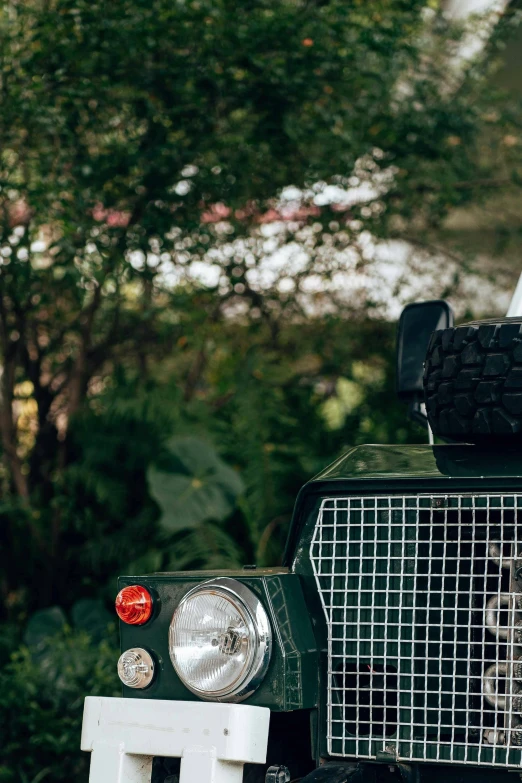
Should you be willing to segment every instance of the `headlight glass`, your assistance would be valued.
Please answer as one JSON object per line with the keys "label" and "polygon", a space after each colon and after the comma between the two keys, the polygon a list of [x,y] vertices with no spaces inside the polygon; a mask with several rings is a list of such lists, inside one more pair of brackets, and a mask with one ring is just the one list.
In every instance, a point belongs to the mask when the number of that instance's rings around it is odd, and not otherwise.
{"label": "headlight glass", "polygon": [[201,584],[189,592],[182,600],[174,613],[169,632],[169,647],[171,660],[178,675],[187,688],[201,697],[214,700],[240,700],[253,692],[265,674],[270,659],[271,643],[271,632],[267,615],[263,607],[252,591],[236,580],[222,578]]}

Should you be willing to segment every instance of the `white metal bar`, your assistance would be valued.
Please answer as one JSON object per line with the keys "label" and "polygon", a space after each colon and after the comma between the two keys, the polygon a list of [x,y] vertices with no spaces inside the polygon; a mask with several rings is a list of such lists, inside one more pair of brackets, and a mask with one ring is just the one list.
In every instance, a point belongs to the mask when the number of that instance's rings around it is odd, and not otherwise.
{"label": "white metal bar", "polygon": [[509,317],[522,316],[522,274],[521,274],[514,292],[506,315]]}
{"label": "white metal bar", "polygon": [[101,781],[111,781],[111,783],[150,783],[152,767],[152,756],[138,755],[133,755],[126,753],[119,743],[101,741],[95,742],[91,755],[91,760],[89,782],[94,783],[101,783]]}
{"label": "white metal bar", "polygon": [[125,698],[88,697],[85,701],[81,745],[82,750],[91,752],[90,783],[150,783],[153,756],[181,758],[180,783],[242,783],[244,763],[264,763],[266,759],[270,709],[246,705]]}
{"label": "white metal bar", "polygon": [[240,783],[243,779],[243,764],[218,760],[213,749],[193,747],[185,749],[181,761],[179,783],[193,783],[197,781],[204,781],[210,783]]}

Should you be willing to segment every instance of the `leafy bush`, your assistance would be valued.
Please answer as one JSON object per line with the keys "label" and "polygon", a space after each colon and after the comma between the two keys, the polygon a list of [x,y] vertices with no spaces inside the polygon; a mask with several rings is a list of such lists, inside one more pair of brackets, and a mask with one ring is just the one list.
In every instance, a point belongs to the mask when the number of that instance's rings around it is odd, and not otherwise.
{"label": "leafy bush", "polygon": [[2,753],[0,759],[0,783],[38,783],[43,780],[56,782],[73,780],[88,781],[89,755],[79,751],[84,698],[88,695],[116,696],[121,693],[115,667],[118,655],[114,630],[108,639],[94,644],[87,631],[73,630],[67,626],[39,645],[37,650],[22,646],[14,653],[9,663],[0,670],[0,724],[2,728]]}

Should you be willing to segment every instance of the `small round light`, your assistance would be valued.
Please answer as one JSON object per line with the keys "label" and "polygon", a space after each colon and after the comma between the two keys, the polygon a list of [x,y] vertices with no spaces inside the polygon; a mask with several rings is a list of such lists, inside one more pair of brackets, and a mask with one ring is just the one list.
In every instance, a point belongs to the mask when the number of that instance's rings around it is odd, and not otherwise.
{"label": "small round light", "polygon": [[118,617],[125,623],[132,625],[143,625],[149,620],[152,614],[153,606],[152,596],[147,589],[139,585],[134,585],[123,588],[116,597],[115,606]]}
{"label": "small round light", "polygon": [[201,698],[219,701],[238,701],[250,695],[260,683],[266,672],[270,658],[272,638],[268,617],[264,608],[252,591],[239,581],[228,578],[219,578],[199,585],[186,594],[174,612],[169,631],[169,650],[172,663],[178,675],[186,687]]}
{"label": "small round light", "polygon": [[123,653],[118,660],[117,668],[119,677],[123,684],[131,688],[142,689],[147,687],[152,682],[154,675],[154,661],[148,652],[141,648],[131,648]]}

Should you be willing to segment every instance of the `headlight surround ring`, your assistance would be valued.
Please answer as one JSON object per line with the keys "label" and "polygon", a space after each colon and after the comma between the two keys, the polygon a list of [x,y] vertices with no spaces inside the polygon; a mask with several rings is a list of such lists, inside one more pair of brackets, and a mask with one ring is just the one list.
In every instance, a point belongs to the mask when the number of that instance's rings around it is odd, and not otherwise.
{"label": "headlight surround ring", "polygon": [[[220,577],[200,584],[191,589],[181,600],[173,615],[169,629],[169,654],[174,668],[184,685],[193,693],[203,700],[237,702],[246,698],[256,690],[266,673],[270,660],[272,648],[272,633],[268,616],[261,602],[250,588],[237,580],[226,577]],[[227,601],[243,623],[243,634],[235,634],[233,628],[228,628],[226,633],[217,638],[213,638],[211,643],[213,647],[219,647],[219,654],[232,656],[242,652],[241,647],[244,647],[244,662],[236,677],[223,687],[214,689],[198,687],[184,669],[181,652],[197,651],[197,644],[180,644],[178,636],[181,632],[179,626],[190,609],[190,603],[205,596],[216,601],[216,615],[219,599]],[[211,631],[194,629],[193,633],[208,637]],[[210,619],[207,614],[204,619]]]}

